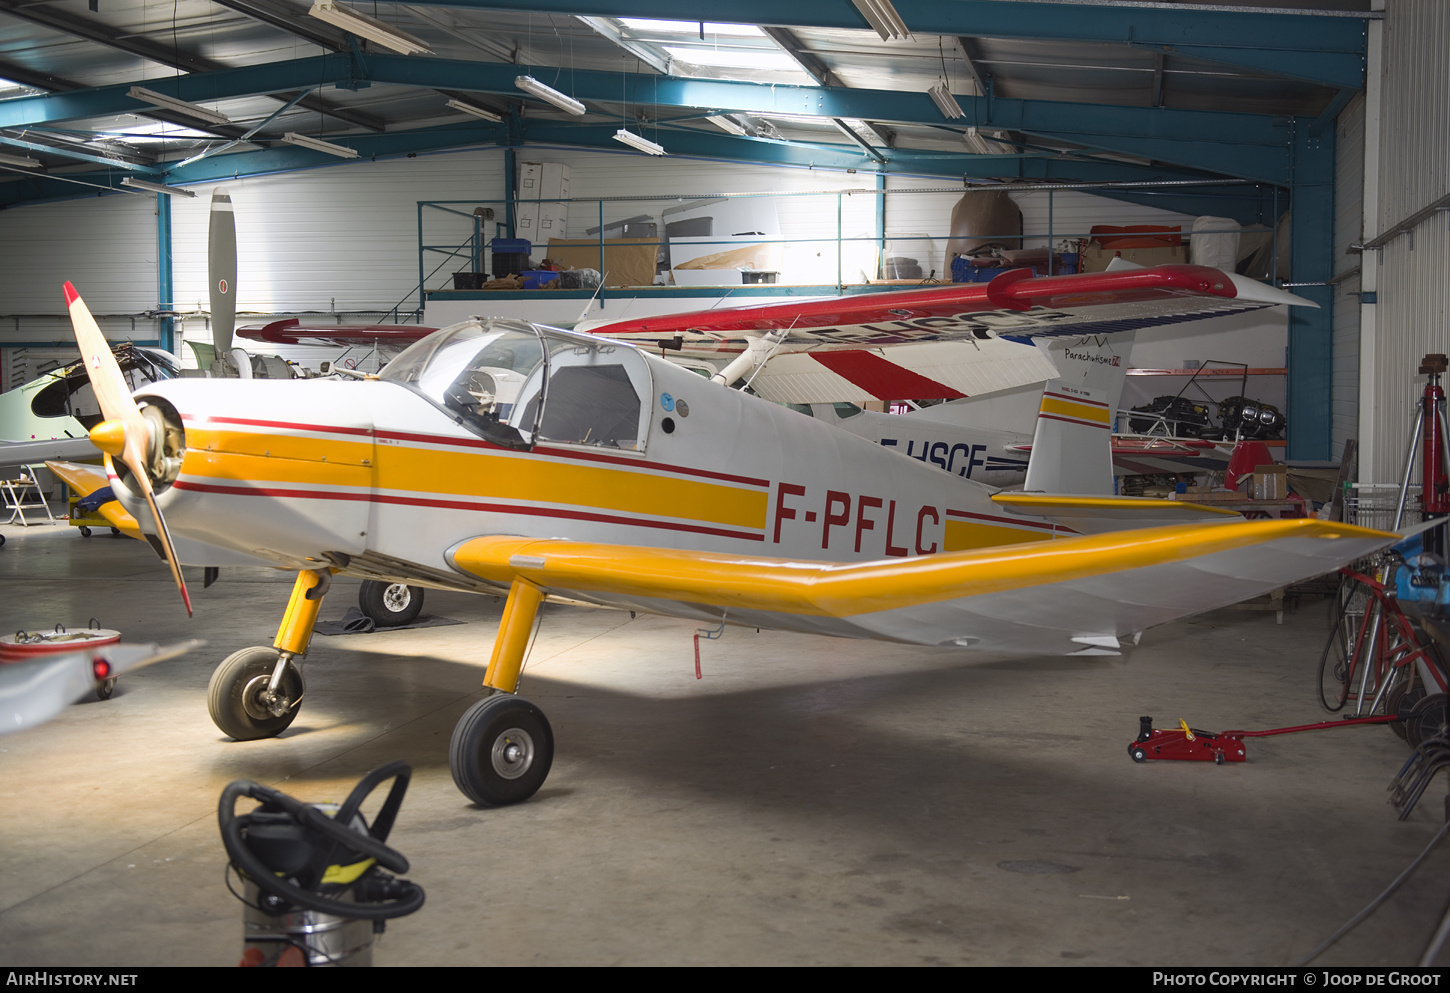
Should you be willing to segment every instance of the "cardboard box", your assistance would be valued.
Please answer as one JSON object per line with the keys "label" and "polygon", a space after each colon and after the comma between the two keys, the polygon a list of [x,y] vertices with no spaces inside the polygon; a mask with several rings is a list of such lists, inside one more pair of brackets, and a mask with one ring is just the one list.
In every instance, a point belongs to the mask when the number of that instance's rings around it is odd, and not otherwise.
{"label": "cardboard box", "polygon": [[514,232],[517,238],[536,243],[542,243],[545,239],[539,237],[540,229],[541,205],[536,203],[518,203],[515,210],[515,228]]}
{"label": "cardboard box", "polygon": [[647,286],[653,284],[658,253],[657,239],[604,239],[604,257],[601,263],[599,242],[594,239],[569,240],[551,239],[547,251],[548,258],[571,268],[592,268],[601,272],[606,286]]}
{"label": "cardboard box", "polygon": [[538,197],[542,199],[566,199],[570,197],[570,168],[566,164],[549,162],[542,164],[542,169]]}
{"label": "cardboard box", "polygon": [[1100,272],[1105,270],[1114,257],[1120,256],[1126,261],[1149,267],[1170,264],[1187,264],[1187,248],[1182,246],[1174,247],[1110,250],[1103,249],[1094,245],[1081,254],[1082,272]]}
{"label": "cardboard box", "polygon": [[554,204],[547,203],[538,205],[539,210],[537,234],[544,239],[564,238],[567,233],[567,217],[568,209],[566,204]]}
{"label": "cardboard box", "polygon": [[517,197],[522,200],[542,199],[542,190],[543,165],[539,163],[531,163],[525,162],[518,165]]}
{"label": "cardboard box", "polygon": [[1279,465],[1269,465],[1256,468],[1253,474],[1253,499],[1258,500],[1284,500],[1288,497],[1287,478],[1287,466]]}

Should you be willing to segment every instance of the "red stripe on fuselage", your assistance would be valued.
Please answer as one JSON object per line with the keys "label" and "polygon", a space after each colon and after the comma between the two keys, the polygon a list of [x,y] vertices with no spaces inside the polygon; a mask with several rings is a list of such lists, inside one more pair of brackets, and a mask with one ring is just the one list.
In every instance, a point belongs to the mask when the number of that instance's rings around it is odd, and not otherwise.
{"label": "red stripe on fuselage", "polygon": [[375,494],[301,490],[266,487],[242,487],[197,483],[182,480],[173,484],[173,488],[188,491],[229,495],[353,502],[364,502],[540,517],[561,518],[712,535],[758,541],[764,541],[764,534],[671,522],[550,508],[526,507],[471,501]]}

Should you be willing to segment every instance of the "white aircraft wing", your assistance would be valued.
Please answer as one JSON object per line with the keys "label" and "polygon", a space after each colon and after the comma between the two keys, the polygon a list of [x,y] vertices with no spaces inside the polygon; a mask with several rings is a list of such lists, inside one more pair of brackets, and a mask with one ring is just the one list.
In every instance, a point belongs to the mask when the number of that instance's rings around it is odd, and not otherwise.
{"label": "white aircraft wing", "polygon": [[1044,338],[1104,336],[1266,308],[1280,304],[1318,306],[1282,290],[1209,267],[1178,265],[1150,268],[1123,266],[1097,273],[1033,277],[1030,270],[1011,270],[986,283],[952,284],[904,291],[859,293],[834,299],[792,302],[579,325],[578,330],[661,348],[662,352],[724,364],[745,356],[755,356],[747,375],[752,389],[769,400],[804,403],[923,397],[952,399],[981,395],[1056,378],[1059,371],[1033,343]]}
{"label": "white aircraft wing", "polygon": [[199,640],[191,640],[168,646],[115,644],[92,650],[42,656],[30,660],[0,665],[0,735],[40,724],[56,716],[66,707],[96,689],[100,683],[134,669],[177,656],[205,644]]}

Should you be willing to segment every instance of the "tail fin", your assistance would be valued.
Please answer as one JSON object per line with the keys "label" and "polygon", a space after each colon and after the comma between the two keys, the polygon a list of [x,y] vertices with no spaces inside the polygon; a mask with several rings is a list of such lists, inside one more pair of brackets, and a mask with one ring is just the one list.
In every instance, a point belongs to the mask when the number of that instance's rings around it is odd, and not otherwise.
{"label": "tail fin", "polygon": [[1039,344],[1049,353],[1061,376],[1047,383],[1041,396],[1025,490],[1054,493],[1110,495],[1114,490],[1111,444],[1113,424],[1124,384],[1133,335],[1129,332],[1108,338],[1096,337]]}

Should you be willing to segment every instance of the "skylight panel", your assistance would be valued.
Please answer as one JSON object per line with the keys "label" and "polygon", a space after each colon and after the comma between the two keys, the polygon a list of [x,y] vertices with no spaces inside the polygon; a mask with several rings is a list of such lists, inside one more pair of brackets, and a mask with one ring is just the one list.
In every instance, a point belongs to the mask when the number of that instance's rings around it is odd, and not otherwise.
{"label": "skylight panel", "polygon": [[[639,36],[656,35],[688,35],[699,37],[701,26],[700,22],[637,18],[621,18],[617,20]],[[763,37],[764,33],[756,25],[725,23],[705,22],[703,26],[706,37],[712,34],[741,37]]]}
{"label": "skylight panel", "polygon": [[798,63],[784,52],[744,49],[722,49],[668,45],[663,47],[673,58],[696,65],[716,67],[760,70],[764,69],[780,71],[801,71]]}
{"label": "skylight panel", "polygon": [[97,138],[132,144],[144,144],[181,139],[213,139],[215,135],[166,122],[148,122],[138,122],[120,129],[102,131],[97,134]]}

